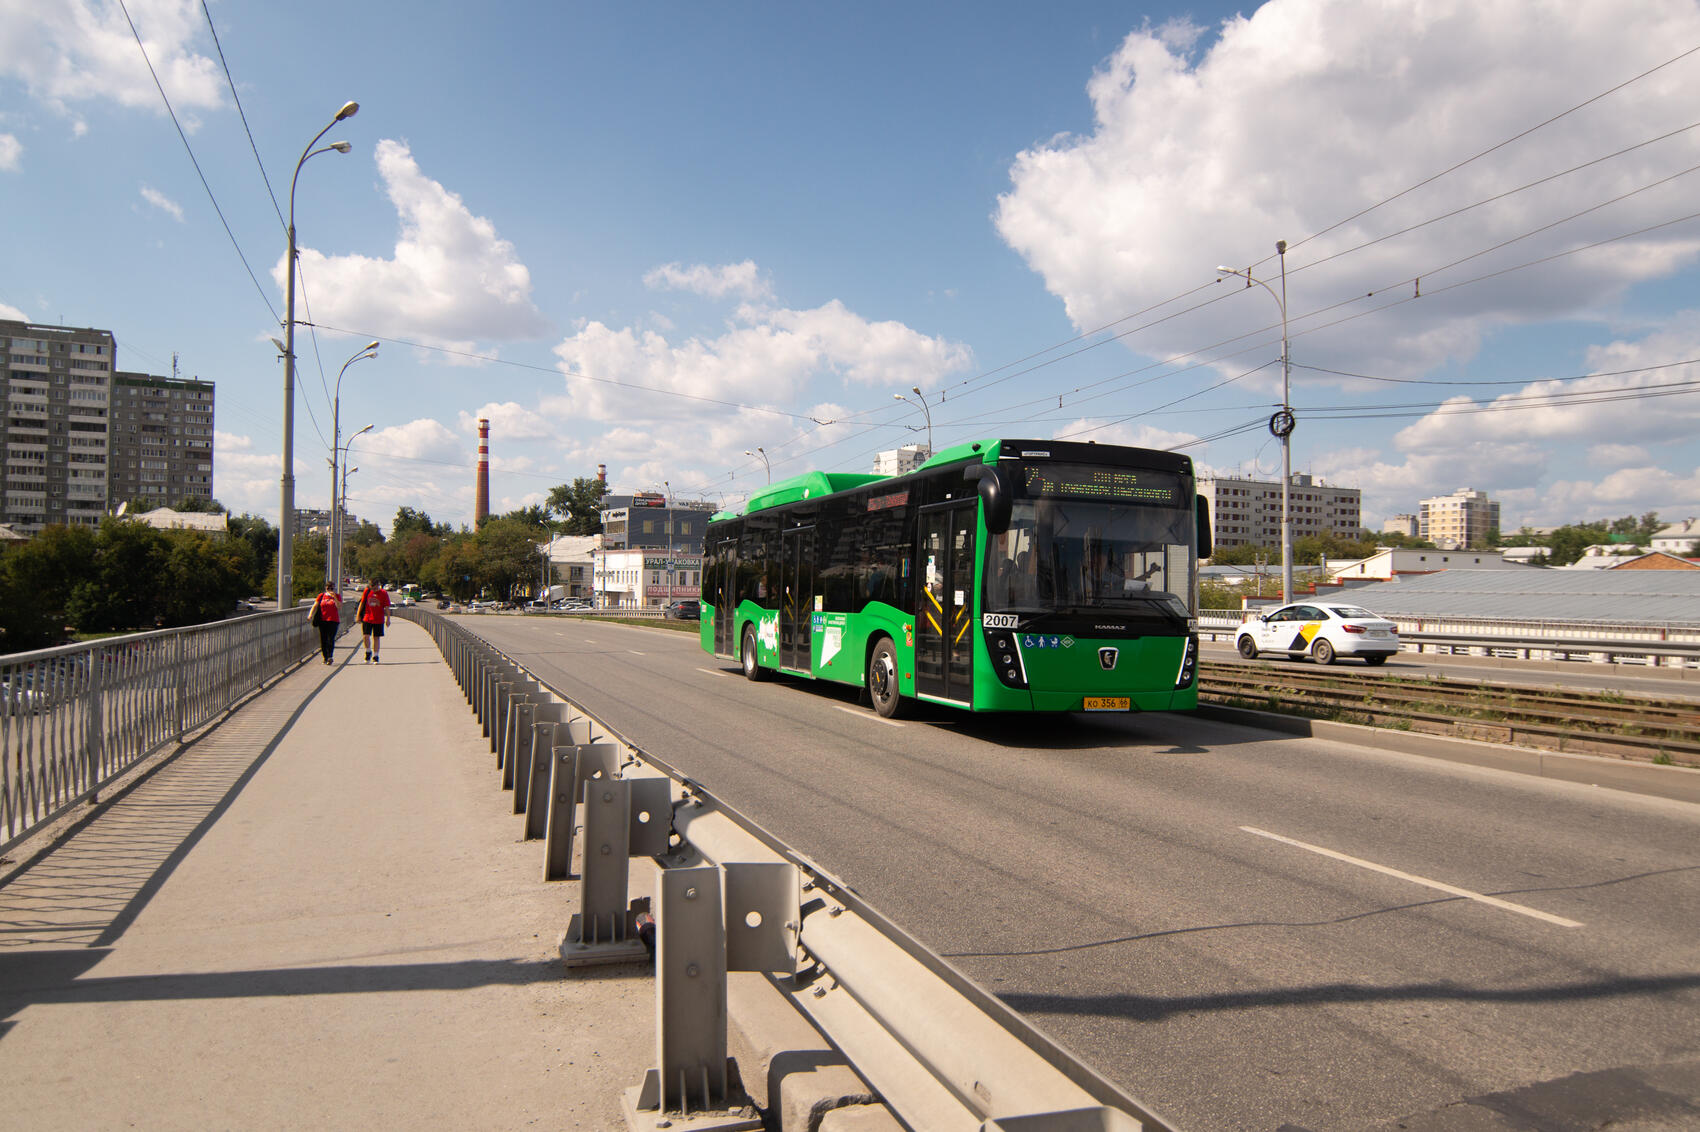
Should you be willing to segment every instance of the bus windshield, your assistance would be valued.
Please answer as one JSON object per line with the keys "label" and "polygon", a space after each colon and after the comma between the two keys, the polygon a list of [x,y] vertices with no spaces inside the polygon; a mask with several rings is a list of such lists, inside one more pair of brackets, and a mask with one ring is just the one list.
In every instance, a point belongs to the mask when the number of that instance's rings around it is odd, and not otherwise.
{"label": "bus windshield", "polygon": [[1034,614],[1053,612],[1083,613],[1161,609],[1183,619],[1191,616],[1195,562],[1191,533],[1192,512],[1180,508],[1079,499],[1042,498],[1014,501],[1009,530],[991,537],[987,551],[985,610]]}

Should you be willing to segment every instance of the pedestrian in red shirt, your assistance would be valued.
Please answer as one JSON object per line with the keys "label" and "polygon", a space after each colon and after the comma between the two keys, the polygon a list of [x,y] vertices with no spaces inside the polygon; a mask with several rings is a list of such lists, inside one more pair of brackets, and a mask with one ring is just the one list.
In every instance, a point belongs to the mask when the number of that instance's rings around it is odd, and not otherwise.
{"label": "pedestrian in red shirt", "polygon": [[340,595],[328,589],[319,594],[314,600],[309,619],[318,629],[324,664],[329,665],[333,663],[334,645],[340,622]]}
{"label": "pedestrian in red shirt", "polygon": [[369,582],[360,596],[357,608],[357,618],[361,625],[366,662],[371,663],[380,661],[379,652],[384,631],[390,620],[390,596],[386,590]]}

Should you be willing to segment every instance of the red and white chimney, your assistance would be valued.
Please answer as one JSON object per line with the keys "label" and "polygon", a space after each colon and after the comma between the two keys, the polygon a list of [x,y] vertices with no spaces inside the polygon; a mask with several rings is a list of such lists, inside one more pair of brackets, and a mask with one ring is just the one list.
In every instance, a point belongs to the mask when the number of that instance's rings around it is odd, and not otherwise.
{"label": "red and white chimney", "polygon": [[489,419],[479,418],[478,423],[479,439],[477,473],[476,471],[475,529],[489,516],[489,447],[488,443],[489,431]]}

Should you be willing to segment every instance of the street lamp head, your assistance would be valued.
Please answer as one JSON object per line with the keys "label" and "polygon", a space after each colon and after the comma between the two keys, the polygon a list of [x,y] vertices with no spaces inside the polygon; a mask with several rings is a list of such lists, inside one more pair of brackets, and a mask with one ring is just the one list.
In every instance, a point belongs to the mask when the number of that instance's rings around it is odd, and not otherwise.
{"label": "street lamp head", "polygon": [[348,101],[338,111],[333,121],[341,121],[353,116],[358,112],[359,106],[357,102],[352,101]]}
{"label": "street lamp head", "polygon": [[918,396],[922,396],[922,392],[918,386],[913,386],[912,391]]}
{"label": "street lamp head", "polygon": [[380,341],[375,340],[369,343],[362,349],[365,351],[376,351],[381,345]]}
{"label": "street lamp head", "polygon": [[902,394],[898,393],[893,395],[894,399],[901,401],[906,401],[909,399]]}
{"label": "street lamp head", "polygon": [[330,143],[329,148],[341,153],[346,154],[352,150],[351,143],[344,141]]}
{"label": "street lamp head", "polygon": [[368,424],[357,431],[350,436],[351,441],[356,437],[372,430],[376,426],[373,424]]}
{"label": "street lamp head", "polygon": [[287,356],[288,350],[284,343],[276,337],[271,337],[270,340],[277,349],[280,355]]}
{"label": "street lamp head", "polygon": [[1240,274],[1235,269],[1226,266],[1218,265],[1215,270],[1220,274]]}

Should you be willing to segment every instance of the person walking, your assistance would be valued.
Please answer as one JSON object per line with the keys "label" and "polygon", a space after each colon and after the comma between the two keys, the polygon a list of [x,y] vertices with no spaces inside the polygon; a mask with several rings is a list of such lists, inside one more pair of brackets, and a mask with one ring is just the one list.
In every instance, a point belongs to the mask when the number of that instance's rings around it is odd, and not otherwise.
{"label": "person walking", "polygon": [[341,598],[336,592],[326,589],[315,597],[309,620],[318,628],[324,665],[332,665],[335,640],[339,627]]}
{"label": "person walking", "polygon": [[360,623],[366,663],[374,663],[380,661],[380,648],[385,629],[390,621],[390,597],[386,589],[369,582],[360,596],[357,608],[357,619]]}

